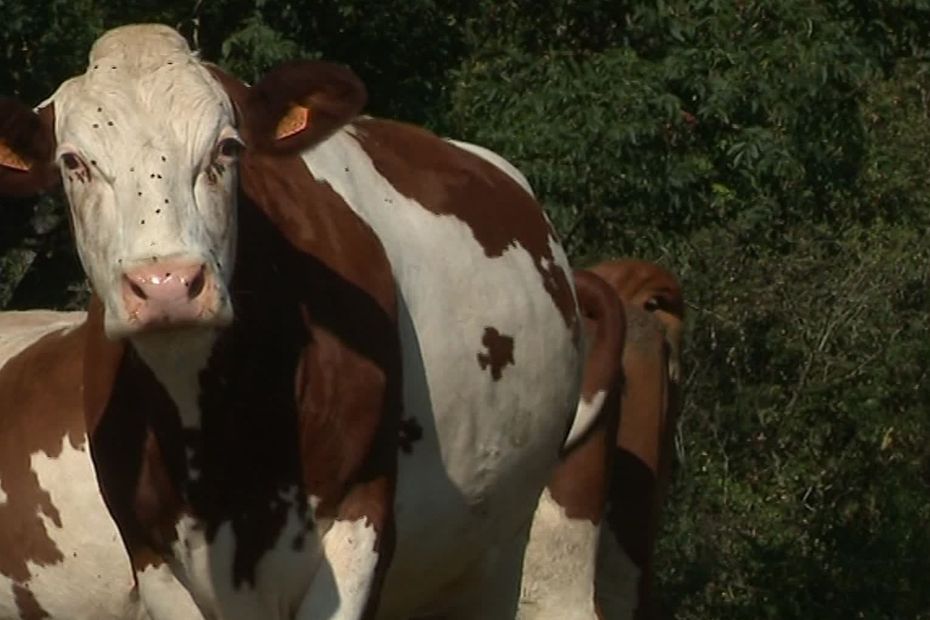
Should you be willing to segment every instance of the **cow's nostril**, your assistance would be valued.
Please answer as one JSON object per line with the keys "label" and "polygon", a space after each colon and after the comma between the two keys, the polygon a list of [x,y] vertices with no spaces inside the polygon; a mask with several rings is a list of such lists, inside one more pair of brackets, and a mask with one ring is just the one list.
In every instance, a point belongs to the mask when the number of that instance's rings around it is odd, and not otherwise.
{"label": "cow's nostril", "polygon": [[147,300],[148,297],[142,288],[136,283],[132,281],[127,278],[128,284],[131,291],[134,295],[143,300]]}
{"label": "cow's nostril", "polygon": [[203,267],[201,267],[197,274],[188,284],[188,299],[194,299],[203,291],[205,284],[205,271]]}

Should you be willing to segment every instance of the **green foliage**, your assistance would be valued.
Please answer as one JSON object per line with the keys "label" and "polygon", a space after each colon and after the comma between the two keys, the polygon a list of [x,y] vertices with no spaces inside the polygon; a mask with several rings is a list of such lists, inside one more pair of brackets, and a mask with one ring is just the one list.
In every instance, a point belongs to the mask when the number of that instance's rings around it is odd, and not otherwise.
{"label": "green foliage", "polygon": [[260,12],[257,11],[242,23],[242,27],[227,38],[222,45],[222,64],[234,74],[250,83],[257,82],[269,68],[284,60],[307,56],[296,42],[271,28],[264,20]]}
{"label": "green foliage", "polygon": [[[296,56],[328,58],[352,66],[369,87],[371,113],[423,123],[442,133],[490,146],[517,164],[530,178],[578,265],[620,254],[660,260],[681,276],[689,302],[686,406],[677,438],[678,467],[658,558],[661,603],[678,620],[717,618],[930,618],[930,417],[930,320],[930,256],[926,235],[930,202],[925,150],[930,141],[930,3],[923,0],[809,2],[800,0],[625,0],[409,0],[405,2],[278,0],[62,1],[0,0],[6,23],[0,35],[0,91],[38,103],[63,79],[81,70],[90,44],[103,29],[130,21],[161,21],[178,27],[204,55],[252,82],[280,60]],[[0,307],[78,307],[87,297],[60,201],[0,204]]]}
{"label": "green foliage", "polygon": [[36,3],[28,0],[3,0],[0,5],[4,18],[4,26],[0,31],[0,85],[2,92],[35,102],[51,94],[53,87],[83,68],[90,46],[102,28],[102,13],[95,8],[92,0],[49,0],[39,9]]}
{"label": "green foliage", "polygon": [[925,439],[930,433],[930,392],[926,360],[930,359],[930,296],[930,256],[925,235],[902,226],[875,226],[838,232],[820,226],[792,230],[789,249],[762,249],[751,258],[730,234],[710,230],[695,234],[679,255],[693,309],[687,358],[691,363],[679,436],[679,470],[659,559],[666,607],[685,618],[850,618],[929,618],[930,504],[925,499],[930,480],[930,454]]}
{"label": "green foliage", "polygon": [[[652,229],[663,239],[712,225],[733,226],[751,237],[781,235],[781,227],[802,222],[868,222],[880,217],[919,217],[918,213],[889,201],[858,201],[860,174],[869,140],[862,113],[863,93],[878,80],[882,63],[843,21],[833,20],[829,10],[803,2],[740,3],[720,2],[644,3],[627,9],[624,19],[599,21],[601,33],[592,36],[592,22],[576,18],[577,3],[555,2],[546,15],[563,15],[565,22],[551,21],[548,31],[537,26],[538,13],[521,21],[520,3],[506,3],[475,30],[512,33],[524,47],[488,47],[470,57],[459,72],[452,117],[458,133],[498,148],[516,161],[545,196],[563,230],[571,231],[571,249],[586,256],[601,256],[608,247],[628,254],[655,251],[659,241],[643,237]],[[593,49],[577,41],[601,40]],[[540,41],[568,47],[540,47]]]}
{"label": "green foliage", "polygon": [[[533,55],[518,51],[504,56],[474,57],[459,75],[459,85],[453,100],[452,118],[458,134],[503,152],[523,170],[541,195],[574,254],[601,256],[620,247],[627,254],[643,249],[646,239],[656,245],[662,235],[682,233],[712,215],[702,209],[713,163],[706,153],[695,151],[692,124],[682,111],[679,99],[667,90],[656,72],[657,64],[641,59],[634,51],[620,48],[589,56],[578,56],[562,50]],[[661,233],[654,226],[661,221]]]}
{"label": "green foliage", "polygon": [[417,0],[378,2],[367,0],[344,0],[338,3],[306,0],[261,0],[245,11],[239,3],[213,3],[210,15],[204,15],[203,24],[219,26],[210,33],[205,29],[202,45],[209,58],[220,56],[225,63],[246,78],[257,77],[266,68],[281,58],[296,56],[312,57],[319,56],[351,66],[365,82],[369,91],[369,110],[376,114],[435,125],[441,121],[438,105],[446,95],[448,70],[457,65],[465,49],[461,25],[468,13],[469,8],[454,0]]}

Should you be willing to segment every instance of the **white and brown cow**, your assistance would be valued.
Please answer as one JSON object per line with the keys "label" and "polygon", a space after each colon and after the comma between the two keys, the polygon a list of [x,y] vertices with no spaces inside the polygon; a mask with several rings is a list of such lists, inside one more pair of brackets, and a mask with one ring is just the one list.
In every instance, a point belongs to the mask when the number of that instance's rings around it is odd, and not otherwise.
{"label": "white and brown cow", "polygon": [[[285,63],[251,88],[200,61],[176,32],[164,26],[142,25],[110,30],[94,44],[86,73],[67,81],[35,112],[11,100],[0,101],[0,194],[34,194],[61,183],[68,200],[79,254],[95,294],[84,325],[22,350],[2,369],[0,401],[39,421],[81,408],[100,490],[126,547],[141,599],[153,619],[404,618],[435,614],[450,618],[511,618],[518,602],[522,556],[534,507],[574,418],[582,377],[581,328],[577,304],[596,308],[602,300],[580,287],[576,301],[565,255],[521,175],[485,150],[447,142],[412,126],[357,116],[365,101],[364,86],[345,68],[318,62]],[[94,618],[92,602],[44,585],[45,570],[70,561],[39,554],[0,568],[0,576],[35,617]],[[37,534],[57,525],[54,515],[11,514],[12,527],[34,526]],[[573,435],[582,434],[597,416],[579,414]],[[134,594],[115,576],[116,599]],[[48,495],[40,475],[29,492]],[[34,442],[30,422],[22,420],[22,435]],[[610,348],[617,338],[604,337],[595,347]],[[70,434],[71,447],[80,453],[80,435]],[[101,545],[111,533],[100,518]],[[91,577],[77,570],[75,585]]]}

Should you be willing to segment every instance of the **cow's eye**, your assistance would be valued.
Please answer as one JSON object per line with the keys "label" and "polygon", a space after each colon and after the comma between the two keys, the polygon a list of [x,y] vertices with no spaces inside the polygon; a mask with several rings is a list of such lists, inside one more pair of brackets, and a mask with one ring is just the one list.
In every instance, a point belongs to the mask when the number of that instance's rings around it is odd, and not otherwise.
{"label": "cow's eye", "polygon": [[61,157],[61,161],[65,168],[69,170],[76,170],[81,167],[82,164],[80,158],[76,154],[72,153],[64,153]]}
{"label": "cow's eye", "polygon": [[238,158],[243,146],[242,142],[237,138],[226,138],[219,143],[217,150],[217,156],[222,159],[231,160]]}
{"label": "cow's eye", "polygon": [[648,311],[652,312],[660,308],[659,300],[655,297],[650,297],[652,298],[647,299],[643,307]]}

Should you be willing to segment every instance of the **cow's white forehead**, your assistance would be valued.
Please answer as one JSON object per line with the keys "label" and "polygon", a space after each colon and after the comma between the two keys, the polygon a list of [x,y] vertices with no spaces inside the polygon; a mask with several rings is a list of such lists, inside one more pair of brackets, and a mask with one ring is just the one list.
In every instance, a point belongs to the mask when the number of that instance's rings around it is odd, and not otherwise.
{"label": "cow's white forehead", "polygon": [[151,153],[170,154],[184,159],[173,164],[195,166],[212,147],[220,131],[235,120],[232,106],[225,92],[176,31],[162,25],[134,25],[114,29],[101,36],[92,47],[86,72],[65,82],[51,98],[55,105],[56,135],[60,144],[70,144],[88,152],[105,173],[112,173],[117,165],[132,162]]}

